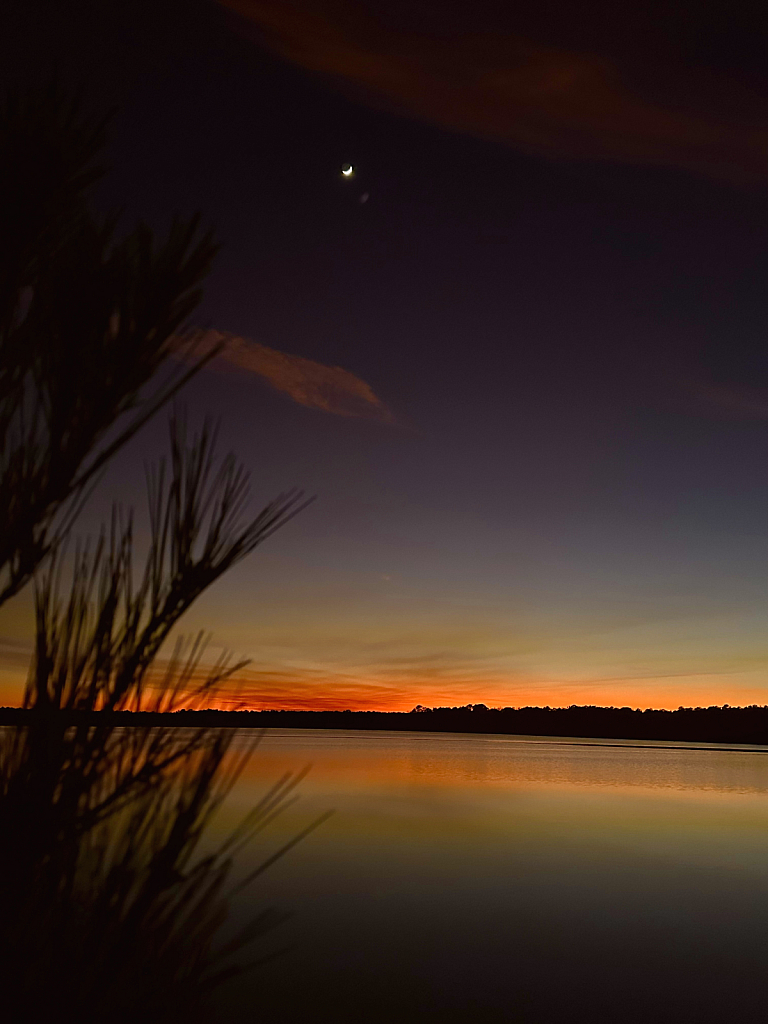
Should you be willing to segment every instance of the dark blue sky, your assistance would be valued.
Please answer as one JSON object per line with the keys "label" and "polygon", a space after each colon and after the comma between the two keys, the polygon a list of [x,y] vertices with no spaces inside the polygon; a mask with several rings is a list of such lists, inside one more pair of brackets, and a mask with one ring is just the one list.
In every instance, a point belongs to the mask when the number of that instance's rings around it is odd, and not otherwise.
{"label": "dark blue sky", "polygon": [[[320,496],[313,507],[216,588],[190,615],[188,627],[209,626],[219,642],[255,658],[247,689],[253,705],[407,707],[420,703],[668,705],[767,700],[768,350],[766,339],[768,88],[755,41],[763,28],[735,7],[657,8],[655,19],[588,6],[581,22],[481,4],[470,26],[458,7],[348,5],[249,5],[250,22],[210,2],[47,5],[31,0],[3,14],[2,53],[6,80],[33,80],[52,70],[82,79],[97,102],[116,103],[108,176],[99,198],[162,227],[174,212],[201,210],[223,244],[195,322],[314,364],[281,361],[277,375],[230,364],[205,371],[185,395],[193,420],[207,412],[223,417],[223,438],[253,471],[259,499],[295,483]],[[305,401],[291,376],[338,366],[369,386],[387,416]],[[141,503],[142,460],[160,450],[163,424],[148,428],[109,474],[82,527],[93,527],[113,496]],[[545,105],[498,71],[503,59],[529,69],[527,83],[576,66]],[[467,67],[494,63],[471,98]],[[522,140],[519,125],[536,120],[537,144]],[[23,607],[0,632],[26,630]],[[393,67],[408,87],[381,85]],[[347,160],[357,169],[350,181],[339,174]],[[375,20],[356,28],[359,9]]]}

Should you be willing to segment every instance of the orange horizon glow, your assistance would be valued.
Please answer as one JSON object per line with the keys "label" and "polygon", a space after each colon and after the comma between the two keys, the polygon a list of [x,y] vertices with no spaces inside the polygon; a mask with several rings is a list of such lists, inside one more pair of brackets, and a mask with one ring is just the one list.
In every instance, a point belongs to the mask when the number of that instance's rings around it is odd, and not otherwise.
{"label": "orange horizon glow", "polygon": [[483,703],[490,708],[509,707],[553,707],[584,706],[648,708],[675,710],[679,707],[766,705],[766,691],[756,673],[687,674],[676,677],[633,678],[629,677],[597,678],[565,681],[534,677],[512,679],[496,676],[471,680],[437,679],[415,675],[408,681],[340,676],[318,673],[305,676],[278,672],[251,672],[245,671],[217,696],[216,706],[224,710],[313,710],[409,712],[417,705],[429,707],[455,707]]}
{"label": "orange horizon glow", "polygon": [[599,701],[593,694],[571,693],[565,697],[561,694],[548,695],[539,690],[526,697],[518,695],[505,702],[496,702],[484,695],[471,695],[465,699],[444,695],[412,697],[408,699],[377,700],[375,696],[345,700],[332,693],[303,697],[289,696],[243,700],[234,695],[230,697],[220,697],[206,706],[216,710],[259,711],[339,711],[396,713],[411,712],[418,703],[428,708],[463,707],[469,704],[486,704],[490,709],[535,707],[566,708],[573,706],[607,707],[673,711],[681,707],[704,707],[729,705],[730,707],[767,706],[764,692],[754,688],[726,699],[709,692],[693,695],[689,693],[666,694],[649,702],[647,695],[642,699],[636,691],[610,695]]}
{"label": "orange horizon glow", "polygon": [[[485,704],[490,708],[553,707],[586,706],[673,710],[681,706],[690,707],[766,705],[765,690],[759,686],[740,686],[718,677],[677,687],[664,680],[616,680],[613,687],[607,681],[583,681],[575,684],[540,680],[504,685],[499,679],[470,686],[439,688],[422,679],[413,681],[413,686],[384,686],[375,682],[339,680],[318,684],[301,679],[260,682],[247,676],[233,682],[210,699],[202,702],[181,698],[178,707],[202,707],[223,710],[373,711],[386,712],[409,712],[417,705],[428,707],[460,707],[470,704]],[[7,676],[0,684],[0,706],[20,707],[23,691],[23,677],[12,681]]]}

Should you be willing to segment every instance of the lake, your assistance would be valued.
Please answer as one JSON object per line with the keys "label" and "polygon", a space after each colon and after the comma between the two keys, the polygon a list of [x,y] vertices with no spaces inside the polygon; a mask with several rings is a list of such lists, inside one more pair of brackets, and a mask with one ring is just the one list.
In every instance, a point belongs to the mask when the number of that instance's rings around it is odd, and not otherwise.
{"label": "lake", "polygon": [[231,928],[270,905],[292,913],[290,919],[254,945],[254,956],[291,946],[287,952],[225,988],[218,996],[218,1013],[227,1021],[386,1022],[560,1022],[572,1018],[615,1022],[764,1020],[768,980],[768,752],[759,748],[455,734],[270,730],[229,799],[210,838],[217,839],[286,771],[313,766],[299,787],[300,799],[255,842],[237,864],[241,875],[323,812],[333,808],[333,816],[265,873],[233,906]]}

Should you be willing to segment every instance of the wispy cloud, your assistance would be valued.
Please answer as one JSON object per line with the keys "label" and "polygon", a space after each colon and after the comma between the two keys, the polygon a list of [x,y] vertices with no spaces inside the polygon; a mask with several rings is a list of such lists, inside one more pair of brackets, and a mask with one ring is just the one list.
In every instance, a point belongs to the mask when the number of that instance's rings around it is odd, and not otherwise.
{"label": "wispy cloud", "polygon": [[247,669],[217,696],[216,705],[225,708],[263,709],[408,711],[417,704],[452,707],[481,702],[496,707],[599,705],[676,708],[681,704],[690,705],[766,703],[764,662],[750,666],[721,671],[666,673],[645,676],[625,675],[563,679],[555,677],[491,672],[470,676],[465,674],[420,672],[394,677],[380,674],[299,667]]}
{"label": "wispy cloud", "polygon": [[22,669],[26,670],[32,658],[34,647],[32,640],[20,640],[16,638],[5,636],[0,636],[0,669]]}
{"label": "wispy cloud", "polygon": [[369,384],[349,371],[337,366],[330,366],[299,356],[279,351],[260,343],[227,333],[211,330],[202,334],[196,349],[199,354],[223,344],[222,352],[217,358],[242,371],[261,377],[273,387],[305,407],[341,416],[371,419],[384,423],[395,423],[394,416],[373,390]]}
{"label": "wispy cloud", "polygon": [[[404,113],[454,129],[501,140],[525,151],[572,158],[608,159],[673,166],[731,178],[763,181],[768,170],[768,136],[762,117],[742,125],[669,97],[649,101],[629,79],[625,68],[601,55],[539,45],[521,35],[489,30],[481,4],[474,23],[471,9],[463,31],[447,31],[439,4],[431,21],[423,10],[386,15],[386,7],[371,8],[361,0],[219,0],[257,26],[264,41],[291,62],[350,84],[370,99]],[[751,94],[738,105],[766,110],[765,100]],[[684,68],[676,78],[695,79],[693,69]]]}

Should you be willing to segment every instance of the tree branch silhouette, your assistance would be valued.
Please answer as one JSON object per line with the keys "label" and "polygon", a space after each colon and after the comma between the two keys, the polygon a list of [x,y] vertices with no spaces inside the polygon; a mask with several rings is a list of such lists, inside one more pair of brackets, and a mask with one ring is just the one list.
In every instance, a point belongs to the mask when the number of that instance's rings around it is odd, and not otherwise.
{"label": "tree branch silhouette", "polygon": [[[43,89],[6,94],[0,104],[0,450],[0,604],[17,593],[72,526],[83,494],[105,464],[217,351],[195,351],[200,336],[186,325],[201,296],[201,284],[218,249],[210,232],[201,231],[199,216],[174,221],[165,239],[158,240],[144,223],[118,238],[118,215],[98,216],[89,208],[91,189],[105,172],[100,162],[109,117],[88,113],[80,97],[52,84]],[[183,361],[169,359],[180,350],[187,356]],[[161,369],[170,370],[164,381],[156,383]]]}
{"label": "tree branch silhouette", "polygon": [[[189,441],[183,418],[175,414],[170,423],[171,462],[147,469],[151,534],[142,572],[135,578],[133,519],[114,510],[110,529],[74,552],[66,590],[66,548],[56,552],[36,584],[36,646],[24,698],[31,719],[0,747],[0,832],[15,839],[0,846],[0,878],[13,882],[5,897],[4,948],[0,950],[28,981],[25,999],[39,1002],[30,968],[57,952],[49,943],[78,944],[100,963],[107,950],[121,980],[101,981],[87,969],[91,1008],[116,1000],[136,1013],[138,995],[169,1011],[169,993],[194,1016],[210,988],[244,966],[231,963],[231,956],[280,918],[274,914],[261,915],[217,953],[213,941],[227,909],[225,885],[235,855],[288,806],[302,773],[285,776],[263,798],[217,852],[195,862],[193,856],[205,828],[251,756],[259,735],[236,754],[231,749],[235,733],[228,729],[121,728],[109,712],[126,710],[171,712],[182,706],[196,708],[215,701],[218,687],[245,664],[224,656],[205,668],[206,636],[178,640],[163,672],[152,674],[157,658],[181,616],[210,585],[308,504],[300,491],[281,495],[250,519],[244,514],[249,492],[248,476],[231,456],[215,461],[216,432],[210,421]],[[83,987],[82,963],[71,955],[63,959],[77,985]],[[264,868],[315,828],[324,816],[263,862]],[[25,924],[43,916],[47,938]],[[146,956],[154,949],[158,968],[147,969]],[[71,980],[57,982],[76,1001]]]}
{"label": "tree branch silhouette", "polygon": [[[281,918],[267,910],[219,950],[215,940],[227,909],[226,883],[235,855],[288,805],[302,773],[285,776],[266,794],[219,850],[195,860],[203,831],[248,762],[259,737],[233,750],[234,731],[223,728],[119,727],[113,712],[204,707],[243,664],[226,655],[209,664],[206,635],[178,639],[163,666],[159,658],[183,615],[207,588],[310,503],[299,490],[281,494],[254,516],[247,513],[250,477],[232,455],[215,458],[216,429],[209,420],[189,439],[183,415],[170,417],[170,461],[147,469],[150,539],[142,569],[136,567],[133,515],[114,508],[110,525],[92,542],[65,543],[84,502],[107,462],[218,351],[207,346],[196,354],[197,333],[186,327],[217,246],[196,217],[175,220],[167,236],[158,241],[144,224],[118,238],[116,215],[98,217],[89,210],[90,189],[100,177],[107,117],[88,113],[80,97],[53,85],[0,99],[0,605],[35,578],[35,647],[24,695],[25,723],[0,732],[0,964],[8,1019],[39,1020],[66,1012],[82,1022],[205,1020],[207,992],[242,966],[230,957]],[[315,822],[283,848],[309,834]]]}

